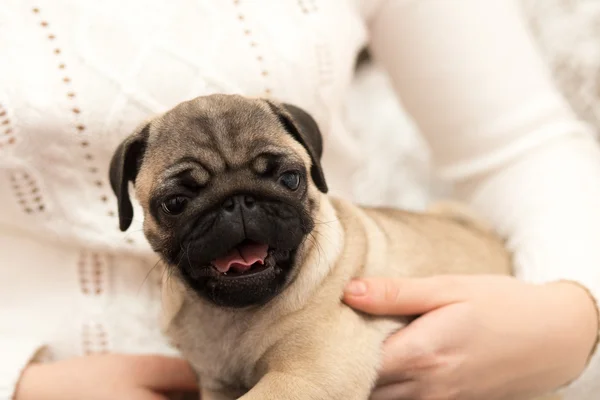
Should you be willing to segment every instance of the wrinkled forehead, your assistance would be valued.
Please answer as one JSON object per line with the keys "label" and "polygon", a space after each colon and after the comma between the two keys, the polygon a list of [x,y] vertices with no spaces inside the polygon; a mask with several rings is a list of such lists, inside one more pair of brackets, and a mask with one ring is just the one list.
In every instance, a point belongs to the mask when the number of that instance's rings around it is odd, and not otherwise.
{"label": "wrinkled forehead", "polygon": [[240,101],[192,103],[185,103],[168,112],[153,122],[150,128],[147,152],[151,153],[154,168],[165,169],[185,159],[201,160],[206,169],[214,173],[226,169],[234,169],[248,164],[261,157],[283,157],[303,163],[309,162],[305,150],[284,128],[269,108],[254,100]]}

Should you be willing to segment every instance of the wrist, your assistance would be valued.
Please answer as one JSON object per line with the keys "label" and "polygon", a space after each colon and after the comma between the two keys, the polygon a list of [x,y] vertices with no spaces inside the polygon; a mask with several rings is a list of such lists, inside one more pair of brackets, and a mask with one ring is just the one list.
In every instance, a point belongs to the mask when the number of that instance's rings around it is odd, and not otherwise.
{"label": "wrist", "polygon": [[580,369],[577,374],[578,376],[586,366],[588,362],[595,352],[599,342],[600,336],[600,318],[598,305],[595,299],[587,288],[576,282],[564,280],[562,281],[552,282],[545,285],[550,291],[550,296],[555,297],[556,310],[556,314],[566,319],[564,324],[565,328],[572,332],[572,343],[564,343],[573,350],[579,350],[573,353],[576,364],[580,364]]}

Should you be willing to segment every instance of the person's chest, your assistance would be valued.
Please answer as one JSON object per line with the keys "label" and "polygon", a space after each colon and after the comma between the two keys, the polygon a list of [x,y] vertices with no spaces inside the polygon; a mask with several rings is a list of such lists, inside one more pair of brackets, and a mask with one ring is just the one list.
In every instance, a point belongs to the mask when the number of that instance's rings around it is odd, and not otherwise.
{"label": "person's chest", "polygon": [[313,113],[326,130],[329,112],[339,104],[352,76],[354,60],[366,36],[362,20],[353,2],[346,0],[255,0],[204,1],[192,0],[108,0],[101,3],[71,0],[44,1],[40,2],[9,0],[0,7],[0,52],[3,56],[0,78],[0,102],[18,116],[24,134],[66,134],[65,140],[86,134],[101,135],[106,139],[126,134],[145,117],[164,111],[181,101],[201,95],[219,92],[271,97],[295,103]]}

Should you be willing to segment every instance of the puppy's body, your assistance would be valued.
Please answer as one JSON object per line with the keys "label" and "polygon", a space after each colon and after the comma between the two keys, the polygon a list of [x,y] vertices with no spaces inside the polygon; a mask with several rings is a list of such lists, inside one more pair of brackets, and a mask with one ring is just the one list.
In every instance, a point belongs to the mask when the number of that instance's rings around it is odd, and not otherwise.
{"label": "puppy's body", "polygon": [[134,214],[127,187],[132,181],[144,213],[144,232],[154,250],[161,256],[168,269],[163,287],[164,329],[198,373],[205,400],[281,400],[366,400],[375,381],[384,339],[408,322],[400,318],[368,316],[355,311],[341,302],[343,287],[353,277],[413,277],[446,274],[511,274],[511,262],[501,240],[467,214],[452,207],[440,207],[426,215],[389,209],[363,208],[327,196],[327,186],[320,162],[322,151],[321,134],[314,120],[305,112],[294,106],[238,96],[214,95],[188,101],[143,125],[119,146],[111,163],[110,181],[118,200],[121,229],[126,230]]}
{"label": "puppy's body", "polygon": [[391,318],[374,318],[355,312],[340,301],[344,285],[352,278],[368,276],[391,277],[423,276],[452,273],[461,274],[511,274],[510,258],[500,240],[473,224],[458,221],[449,216],[416,214],[392,209],[359,208],[347,202],[322,196],[320,213],[313,237],[316,244],[308,244],[301,272],[295,282],[283,293],[265,306],[255,310],[231,310],[226,313],[221,309],[196,300],[177,280],[167,280],[165,293],[172,307],[166,311],[166,328],[200,375],[206,398],[235,399],[252,389],[242,399],[366,399],[373,385],[380,360],[380,345],[389,334],[403,326],[403,320]]}

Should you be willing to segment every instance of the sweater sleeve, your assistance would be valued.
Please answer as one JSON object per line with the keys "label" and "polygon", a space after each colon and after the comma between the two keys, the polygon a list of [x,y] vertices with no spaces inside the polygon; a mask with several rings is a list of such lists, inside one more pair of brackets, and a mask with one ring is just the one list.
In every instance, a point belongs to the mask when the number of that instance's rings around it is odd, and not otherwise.
{"label": "sweater sleeve", "polygon": [[0,335],[0,400],[13,400],[16,388],[22,373],[26,366],[31,362],[36,361],[38,357],[42,354],[44,347],[39,341],[33,339],[10,337]]}
{"label": "sweater sleeve", "polygon": [[[575,281],[587,288],[596,300],[600,297],[600,153],[591,128],[577,118],[554,84],[516,3],[511,0],[468,0],[454,1],[432,0],[383,0],[370,14],[371,47],[374,56],[387,70],[403,105],[427,140],[439,173],[454,184],[457,196],[469,203],[509,239],[509,245],[515,254],[517,276],[528,281],[540,283],[562,279]],[[600,392],[600,356],[596,352],[584,374],[567,389],[573,393]]]}

